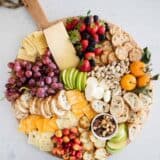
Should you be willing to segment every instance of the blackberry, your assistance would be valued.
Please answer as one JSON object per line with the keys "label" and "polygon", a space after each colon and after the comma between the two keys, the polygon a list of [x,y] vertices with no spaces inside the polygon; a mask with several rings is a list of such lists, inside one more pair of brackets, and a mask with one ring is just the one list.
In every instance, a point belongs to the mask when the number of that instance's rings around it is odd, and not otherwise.
{"label": "blackberry", "polygon": [[96,44],[95,39],[93,42],[92,40],[89,44],[89,46],[95,48]]}
{"label": "blackberry", "polygon": [[86,52],[94,52],[95,47],[89,46],[88,46],[86,50]]}
{"label": "blackberry", "polygon": [[99,40],[102,41],[106,40],[106,36],[102,34],[99,35]]}
{"label": "blackberry", "polygon": [[89,61],[91,66],[94,67],[96,66],[96,63],[94,59],[90,59]]}
{"label": "blackberry", "polygon": [[108,23],[105,23],[105,26],[106,32],[109,32],[110,28],[109,30],[109,26]]}
{"label": "blackberry", "polygon": [[85,31],[81,33],[82,39],[85,39],[89,40],[91,36],[90,35],[87,31]]}
{"label": "blackberry", "polygon": [[99,19],[98,15],[95,15],[93,16],[94,22],[98,22],[99,20]]}
{"label": "blackberry", "polygon": [[78,52],[76,53],[79,58],[82,59],[84,57],[84,53],[80,51],[76,51]]}
{"label": "blackberry", "polygon": [[84,20],[84,22],[86,25],[90,25],[91,21],[91,20],[90,16],[86,16]]}

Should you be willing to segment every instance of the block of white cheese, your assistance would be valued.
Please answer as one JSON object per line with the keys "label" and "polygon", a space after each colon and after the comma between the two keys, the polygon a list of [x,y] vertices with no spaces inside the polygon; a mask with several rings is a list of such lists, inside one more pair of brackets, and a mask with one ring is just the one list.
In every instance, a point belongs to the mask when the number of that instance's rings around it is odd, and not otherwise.
{"label": "block of white cheese", "polygon": [[67,69],[65,68],[71,67],[75,67],[77,66],[79,62],[79,58],[76,56],[76,52],[74,47],[69,38],[69,36],[67,32],[63,23],[64,22],[60,22],[44,30],[44,34],[46,38],[47,42],[48,45],[56,62],[59,67],[60,70]]}

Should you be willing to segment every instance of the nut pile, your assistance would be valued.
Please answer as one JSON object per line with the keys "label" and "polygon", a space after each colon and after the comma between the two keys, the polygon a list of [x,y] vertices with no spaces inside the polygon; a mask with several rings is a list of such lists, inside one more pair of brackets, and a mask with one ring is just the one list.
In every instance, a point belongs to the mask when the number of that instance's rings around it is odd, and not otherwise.
{"label": "nut pile", "polygon": [[97,116],[97,120],[96,118],[93,124],[93,129],[96,134],[100,137],[105,137],[109,136],[113,134],[116,128],[115,122],[114,120],[111,116],[107,115],[102,115],[98,117]]}
{"label": "nut pile", "polygon": [[130,60],[126,59],[125,60],[117,62],[114,62],[105,66],[97,66],[90,72],[88,74],[89,77],[93,77],[98,78],[96,79],[100,82],[104,82],[105,86],[105,88],[110,89],[108,90],[112,90],[112,95],[119,95],[121,94],[121,90],[120,83],[119,84],[120,79],[124,74],[129,73],[129,61]]}

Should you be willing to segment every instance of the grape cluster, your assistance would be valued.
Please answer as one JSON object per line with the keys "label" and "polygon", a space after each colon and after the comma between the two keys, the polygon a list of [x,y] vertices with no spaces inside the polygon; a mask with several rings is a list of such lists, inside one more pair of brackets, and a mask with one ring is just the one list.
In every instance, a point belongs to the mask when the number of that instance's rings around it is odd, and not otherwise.
{"label": "grape cluster", "polygon": [[45,54],[40,58],[39,57],[37,58],[35,63],[23,60],[18,60],[18,59],[13,62],[8,63],[8,67],[10,68],[12,72],[7,84],[6,85],[6,97],[9,101],[13,101],[17,98],[22,94],[24,90],[29,90],[32,96],[36,96],[37,97],[42,98],[46,97],[50,95],[54,95],[57,91],[62,89],[63,88],[63,84],[59,81],[59,74],[60,72],[52,57],[51,53],[48,49]]}

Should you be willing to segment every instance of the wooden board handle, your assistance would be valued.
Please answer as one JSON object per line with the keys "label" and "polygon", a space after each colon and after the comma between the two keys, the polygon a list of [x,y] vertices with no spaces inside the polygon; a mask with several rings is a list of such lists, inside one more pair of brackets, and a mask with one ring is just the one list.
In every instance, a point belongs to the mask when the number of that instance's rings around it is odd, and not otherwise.
{"label": "wooden board handle", "polygon": [[32,17],[35,21],[39,28],[44,29],[48,27],[49,25],[49,23],[47,17],[42,8],[38,0],[23,0],[23,2],[26,8],[31,15]]}

